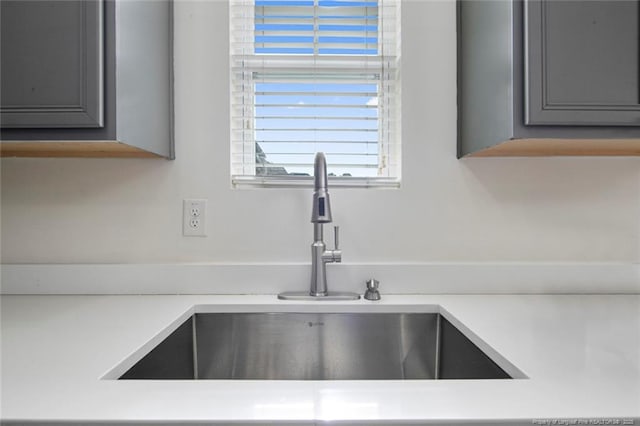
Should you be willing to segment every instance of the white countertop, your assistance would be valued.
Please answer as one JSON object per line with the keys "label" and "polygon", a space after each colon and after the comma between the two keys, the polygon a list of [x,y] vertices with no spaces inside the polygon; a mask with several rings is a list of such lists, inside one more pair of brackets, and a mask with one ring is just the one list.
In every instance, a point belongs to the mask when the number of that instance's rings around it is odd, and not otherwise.
{"label": "white countertop", "polygon": [[[295,306],[305,309],[305,303],[278,301],[275,296],[2,296],[1,309],[2,355],[0,416],[2,421],[121,422],[248,422],[267,421],[312,424],[316,421],[357,420],[382,423],[424,421],[494,421],[498,419],[530,424],[546,419],[599,419],[640,424],[640,295],[472,296],[384,295],[381,302],[337,302],[359,310],[374,303],[379,306],[440,305],[526,375],[527,379],[499,380],[331,381],[152,381],[115,381],[101,378],[195,305],[240,305],[251,311],[251,305]],[[335,302],[310,302],[315,305],[336,306]]]}

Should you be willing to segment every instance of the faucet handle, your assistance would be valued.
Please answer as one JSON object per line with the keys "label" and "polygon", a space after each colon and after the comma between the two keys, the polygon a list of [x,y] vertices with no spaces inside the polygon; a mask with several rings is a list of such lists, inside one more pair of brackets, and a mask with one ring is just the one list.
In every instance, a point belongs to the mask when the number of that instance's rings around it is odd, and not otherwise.
{"label": "faucet handle", "polygon": [[[342,259],[342,253],[339,247],[339,226],[334,226],[334,243],[335,249],[326,251],[323,255],[323,259],[327,262],[334,262],[341,263]],[[325,257],[326,254],[326,259]]]}

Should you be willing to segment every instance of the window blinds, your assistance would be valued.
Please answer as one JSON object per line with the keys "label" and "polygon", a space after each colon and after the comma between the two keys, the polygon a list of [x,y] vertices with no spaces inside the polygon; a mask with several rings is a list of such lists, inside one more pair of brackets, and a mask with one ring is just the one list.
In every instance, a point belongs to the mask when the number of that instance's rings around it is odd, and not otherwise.
{"label": "window blinds", "polygon": [[338,176],[398,181],[399,175],[398,103],[399,0],[232,0],[230,13],[231,73],[231,164],[234,183],[257,179],[312,175],[314,152],[323,151],[327,157],[329,173]]}

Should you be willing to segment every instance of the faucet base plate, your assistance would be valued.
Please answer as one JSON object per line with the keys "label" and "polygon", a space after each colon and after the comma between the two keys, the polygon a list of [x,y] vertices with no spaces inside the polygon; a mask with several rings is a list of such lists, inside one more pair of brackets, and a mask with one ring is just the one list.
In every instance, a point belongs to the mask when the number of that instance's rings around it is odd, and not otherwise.
{"label": "faucet base plate", "polygon": [[313,296],[308,292],[304,292],[301,291],[297,292],[285,292],[278,294],[278,299],[283,300],[310,301],[329,301],[352,300],[356,300],[360,299],[360,295],[356,293],[346,292],[334,292],[330,291],[327,295],[321,296]]}

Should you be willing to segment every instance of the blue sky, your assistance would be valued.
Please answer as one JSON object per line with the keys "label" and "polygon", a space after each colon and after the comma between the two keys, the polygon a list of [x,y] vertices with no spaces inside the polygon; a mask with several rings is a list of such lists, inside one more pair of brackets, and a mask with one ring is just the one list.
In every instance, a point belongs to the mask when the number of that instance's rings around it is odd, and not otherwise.
{"label": "blue sky", "polygon": [[[377,164],[378,134],[377,83],[335,83],[340,74],[334,74],[331,82],[314,82],[312,76],[304,83],[296,79],[288,82],[278,75],[277,81],[269,81],[268,75],[255,85],[256,140],[272,163],[290,163],[286,168],[289,172],[311,172],[311,167],[295,167],[291,163],[312,163],[315,151],[323,151],[327,154],[330,170],[337,174],[347,173],[363,176],[376,176],[377,168],[368,169],[338,167],[339,164]],[[378,1],[318,0],[316,9],[313,0],[256,0],[255,53],[262,55],[377,55],[377,14],[367,16],[362,7],[376,8]],[[318,31],[314,33],[314,10],[318,10]]]}

